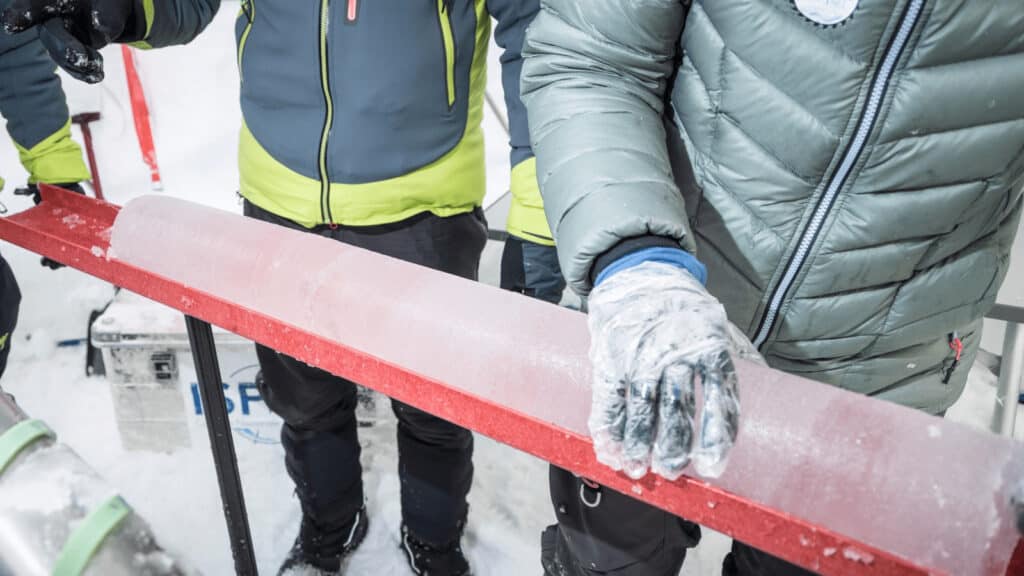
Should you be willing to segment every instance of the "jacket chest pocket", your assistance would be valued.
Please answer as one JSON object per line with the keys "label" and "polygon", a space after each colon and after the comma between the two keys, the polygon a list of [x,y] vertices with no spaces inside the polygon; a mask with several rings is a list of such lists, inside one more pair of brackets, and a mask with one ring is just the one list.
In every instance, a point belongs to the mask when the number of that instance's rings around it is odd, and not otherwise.
{"label": "jacket chest pocket", "polygon": [[[473,2],[468,0],[329,0],[331,17],[341,20],[345,26],[340,26],[329,33],[329,43],[341,46],[339,54],[332,48],[331,61],[345,61],[345,70],[340,72],[340,82],[355,78],[372,83],[371,89],[392,88],[407,92],[414,87],[416,94],[408,93],[406,97],[428,101],[436,107],[440,102],[449,113],[464,95],[460,93],[466,81],[460,77],[466,72],[467,64],[465,57],[473,53],[473,46],[463,46],[467,39],[475,37],[467,20],[467,8],[472,14]],[[351,65],[360,66],[354,61],[363,58],[374,61],[374,69],[349,70]],[[404,78],[405,82],[397,82],[396,77]],[[366,55],[353,58],[352,53]],[[372,71],[373,76],[361,76]]]}
{"label": "jacket chest pocket", "polygon": [[455,36],[453,32],[451,10],[452,0],[435,0],[437,5],[437,16],[442,45],[444,64],[445,95],[449,109],[454,106],[456,97],[455,86],[455,67],[456,49]]}
{"label": "jacket chest pocket", "polygon": [[[439,72],[443,78],[444,88],[442,97],[450,110],[454,106],[456,99],[456,37],[453,27],[452,6],[455,0],[425,0],[436,4],[436,23],[437,35],[442,55],[443,70]],[[357,22],[361,4],[369,0],[342,0],[344,4],[344,19],[346,24],[353,24]],[[247,3],[254,0],[243,0],[243,6]]]}
{"label": "jacket chest pocket", "polygon": [[[472,66],[475,50],[477,4],[470,0],[330,0],[330,16],[341,24],[329,27],[325,50],[334,111],[333,124],[335,136],[329,146],[329,171],[332,181],[350,183],[375,181],[409,173],[441,158],[462,140],[467,120]],[[340,126],[346,135],[359,135],[359,139],[338,137]]]}

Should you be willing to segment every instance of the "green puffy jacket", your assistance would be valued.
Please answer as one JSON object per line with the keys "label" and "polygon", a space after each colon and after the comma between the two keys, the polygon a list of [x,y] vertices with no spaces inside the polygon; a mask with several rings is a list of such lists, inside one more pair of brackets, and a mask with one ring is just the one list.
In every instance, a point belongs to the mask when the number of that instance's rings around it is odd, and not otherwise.
{"label": "green puffy jacket", "polygon": [[[7,129],[19,153],[20,161],[28,173],[30,183],[42,182],[54,184],[76,183],[89,178],[80,147],[71,139],[69,113],[59,78],[55,73],[55,67],[39,40],[37,30],[11,36],[0,32],[0,113],[7,121]],[[8,4],[8,0],[0,0],[0,11]],[[0,189],[4,183],[0,177]]]}
{"label": "green puffy jacket", "polygon": [[[626,239],[647,236],[667,237],[696,254],[708,266],[710,289],[776,368],[935,413],[950,407],[962,390],[969,366],[979,343],[981,322],[1004,277],[1021,210],[1024,164],[1024,6],[1020,0],[706,0],[545,0],[527,36],[523,84],[542,193],[568,281],[581,293],[589,291],[594,260]],[[959,338],[966,348],[957,362]]]}
{"label": "green puffy jacket", "polygon": [[[501,60],[510,127],[514,193],[521,186],[537,188],[529,143],[525,109],[519,100],[520,50],[527,25],[538,10],[538,0],[244,0],[235,27],[241,87],[242,126],[239,153],[241,195],[266,210],[309,227],[321,224],[370,225],[390,223],[427,211],[444,217],[468,211],[481,204],[485,190],[485,166],[482,127],[487,53],[492,16],[496,19],[495,40],[504,50]],[[219,8],[220,0],[166,0],[144,3],[148,27],[143,44],[158,46],[188,42],[202,30]]]}

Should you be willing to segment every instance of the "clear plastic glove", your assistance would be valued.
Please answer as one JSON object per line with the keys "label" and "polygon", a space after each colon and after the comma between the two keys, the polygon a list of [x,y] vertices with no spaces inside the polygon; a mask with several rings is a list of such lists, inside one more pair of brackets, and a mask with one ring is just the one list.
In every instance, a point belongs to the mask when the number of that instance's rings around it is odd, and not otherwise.
{"label": "clear plastic glove", "polygon": [[[614,273],[595,288],[589,298],[590,357],[593,365],[592,408],[588,423],[598,461],[639,480],[649,470],[672,481],[680,476],[692,458],[702,477],[720,476],[737,435],[740,407],[733,357],[747,357],[764,362],[748,339],[728,321],[723,306],[685,269],[658,262],[648,262]],[[695,435],[695,382],[703,382],[703,405],[699,442]]]}

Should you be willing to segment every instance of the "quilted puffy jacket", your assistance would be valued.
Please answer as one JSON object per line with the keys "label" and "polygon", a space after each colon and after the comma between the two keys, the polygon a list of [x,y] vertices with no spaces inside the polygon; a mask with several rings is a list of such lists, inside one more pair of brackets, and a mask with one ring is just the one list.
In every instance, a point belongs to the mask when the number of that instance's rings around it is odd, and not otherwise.
{"label": "quilted puffy jacket", "polygon": [[666,238],[695,253],[708,267],[708,287],[775,368],[935,413],[943,412],[960,395],[978,344],[982,317],[993,302],[1007,269],[1009,253],[1020,215],[1024,166],[1024,5],[1020,0],[706,0],[545,0],[527,35],[522,95],[527,105],[541,191],[567,279],[582,294],[590,289],[594,261],[625,241],[646,237]]}

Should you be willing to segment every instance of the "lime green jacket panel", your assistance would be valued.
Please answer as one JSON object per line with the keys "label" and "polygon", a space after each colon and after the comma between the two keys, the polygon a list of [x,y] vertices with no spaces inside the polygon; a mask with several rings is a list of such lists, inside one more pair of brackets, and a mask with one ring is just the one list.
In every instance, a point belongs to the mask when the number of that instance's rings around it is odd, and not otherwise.
{"label": "lime green jacket panel", "polygon": [[[481,205],[485,188],[484,150],[482,130],[478,122],[449,153],[435,162],[412,173],[383,181],[360,184],[330,183],[331,210],[336,224],[352,226],[367,226],[397,222],[422,212],[430,212],[443,217],[468,212]],[[299,174],[276,160],[264,149],[243,124],[239,147],[240,193],[253,204],[309,228],[325,224],[320,211],[321,182]]]}
{"label": "lime green jacket panel", "polygon": [[75,183],[90,179],[90,175],[83,160],[82,151],[79,145],[71,139],[70,119],[63,127],[28,150],[15,142],[21,163],[29,174],[29,182],[57,184]]}
{"label": "lime green jacket panel", "polygon": [[508,233],[519,238],[535,243],[548,246],[554,246],[554,241],[545,214],[536,174],[536,160],[531,157],[513,166],[511,174],[511,193],[512,197],[506,227]]}

